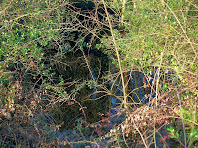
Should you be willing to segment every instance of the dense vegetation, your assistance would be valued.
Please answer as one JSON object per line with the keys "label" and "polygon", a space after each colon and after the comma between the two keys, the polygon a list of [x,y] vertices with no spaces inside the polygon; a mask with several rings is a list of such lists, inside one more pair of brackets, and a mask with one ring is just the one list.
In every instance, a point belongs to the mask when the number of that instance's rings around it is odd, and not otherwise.
{"label": "dense vegetation", "polygon": [[136,147],[196,147],[198,143],[198,85],[197,81],[198,67],[198,2],[194,0],[99,0],[90,1],[82,0],[2,0],[0,4],[0,98],[0,147],[54,147],[58,146],[65,147]]}

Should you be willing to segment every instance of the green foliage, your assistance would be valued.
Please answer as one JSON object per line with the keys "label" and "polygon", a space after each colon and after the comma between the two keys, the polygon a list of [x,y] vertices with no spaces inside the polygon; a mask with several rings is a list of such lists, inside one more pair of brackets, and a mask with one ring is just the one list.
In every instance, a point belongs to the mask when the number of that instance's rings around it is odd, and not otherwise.
{"label": "green foliage", "polygon": [[[188,1],[182,2],[179,0],[177,1],[168,1],[166,4],[162,2],[158,3],[157,1],[145,1],[129,3],[126,7],[126,11],[122,13],[124,13],[124,24],[121,26],[115,26],[114,33],[116,41],[122,60],[121,62],[123,67],[127,67],[134,64],[144,67],[153,66],[157,66],[161,65],[165,67],[180,69],[178,66],[182,59],[182,63],[190,63],[190,59],[188,57],[193,57],[196,53],[192,49],[196,47],[194,43],[193,44],[194,47],[190,47],[190,43],[184,43],[183,40],[190,40],[193,42],[197,35],[196,30],[192,25],[196,24],[195,20],[191,19],[187,16],[185,10],[181,16],[180,10],[184,9],[188,10],[193,4]],[[111,36],[109,39],[103,37],[103,42],[108,48],[112,48],[110,42],[112,42]],[[187,29],[183,32],[184,25]],[[119,8],[119,0],[117,5]],[[112,3],[112,7],[114,7],[114,3]],[[112,56],[112,52],[108,54]],[[185,33],[188,37],[186,39]],[[187,51],[190,54],[186,54]],[[192,35],[192,30],[194,30]],[[160,59],[163,58],[163,61]]]}
{"label": "green foliage", "polygon": [[[120,87],[116,80],[111,85],[109,91],[106,85],[113,78],[118,79],[121,71],[118,63],[120,62],[124,72],[129,72],[131,68],[141,72],[154,82],[147,84],[151,80],[143,81],[145,85],[139,87],[146,89],[148,85],[151,88],[149,101],[156,99],[172,98],[171,103],[163,103],[170,108],[175,107],[179,121],[173,120],[173,124],[166,129],[169,133],[170,138],[175,139],[183,144],[184,135],[187,136],[187,143],[190,147],[197,140],[198,136],[197,125],[198,121],[197,106],[197,67],[198,63],[197,58],[197,40],[198,36],[197,27],[197,5],[196,1],[169,0],[165,1],[147,0],[128,0],[125,6],[122,0],[105,1],[108,5],[108,12],[111,12],[110,17],[113,28],[113,37],[108,31],[101,35],[102,31],[108,28],[107,18],[97,14],[104,14],[102,2],[97,1],[97,3],[73,0],[68,3],[68,1],[56,0],[14,0],[10,1],[2,0],[0,6],[0,76],[0,97],[1,117],[9,119],[4,122],[0,123],[3,128],[9,126],[9,130],[6,128],[0,132],[1,137],[0,146],[4,147],[9,146],[4,143],[3,138],[7,137],[21,144],[25,141],[32,141],[37,144],[36,147],[60,145],[50,136],[59,128],[58,124],[65,124],[64,127],[71,127],[75,129],[72,133],[86,143],[89,137],[84,138],[82,132],[87,134],[86,126],[87,122],[94,122],[98,119],[97,113],[108,105],[103,96],[111,95],[116,98],[122,103],[123,96],[113,96],[112,92],[114,85],[120,92],[124,86]],[[96,81],[93,71],[94,78],[90,79],[89,73],[93,70],[88,66],[95,65],[94,69],[101,69],[96,62],[85,57],[84,50],[93,47],[92,43],[88,43],[86,40],[91,33],[95,33],[93,37],[95,40],[95,34],[102,39],[94,46],[108,56],[114,66],[109,70],[107,78],[104,83],[99,73]],[[94,88],[96,92],[102,93],[94,100],[102,99],[95,103],[87,102],[87,96]],[[115,143],[127,143],[124,135],[134,131],[130,130],[120,132],[122,137],[118,135]],[[137,127],[139,133],[142,137],[138,139],[151,140],[145,136],[140,134],[144,127]],[[127,94],[130,99],[134,99],[132,95],[134,90],[128,90],[126,85]],[[149,130],[145,131],[152,135],[156,135],[148,131],[157,132],[147,125]],[[133,114],[133,106],[126,112]],[[132,123],[127,120],[128,125],[125,127],[133,127]],[[99,137],[103,132],[95,129]],[[118,50],[121,59],[119,60],[115,49]],[[185,124],[186,127],[178,128],[180,124]],[[92,11],[84,13],[85,9],[92,9]],[[64,141],[62,145],[68,145],[69,141]],[[99,104],[103,104],[101,108],[95,107]],[[92,109],[90,111],[86,110],[87,106]],[[55,119],[48,114],[53,113]],[[83,118],[88,114],[87,121]],[[93,131],[89,128],[91,137]],[[76,9],[72,6],[75,6],[82,9]],[[137,80],[137,75],[134,75],[134,79]],[[21,122],[15,125],[16,120]],[[107,142],[106,147],[112,144]],[[12,112],[17,112],[15,117]],[[158,74],[155,70],[155,68],[159,70]],[[152,73],[156,74],[152,79]],[[22,138],[28,135],[28,139]],[[78,18],[84,17],[83,21]],[[168,98],[166,94],[172,95]],[[164,119],[163,123],[169,119]],[[181,103],[178,105],[178,99]],[[77,123],[75,126],[71,123]],[[80,48],[80,52],[76,51]]]}
{"label": "green foliage", "polygon": [[168,128],[167,129],[170,133],[170,138],[179,138],[179,136],[180,136],[178,131],[175,131],[173,127],[171,126]]}
{"label": "green foliage", "polygon": [[[196,5],[196,1],[183,1],[179,0],[157,1],[150,0],[134,1],[127,1],[126,5],[126,9],[124,12],[123,9],[124,1],[116,1],[108,1],[108,5],[110,5],[117,13],[110,16],[113,27],[113,35],[106,35],[101,40],[102,45],[97,45],[97,48],[101,50],[111,58],[113,63],[118,71],[121,69],[118,66],[118,60],[115,51],[117,47],[121,58],[121,65],[124,71],[128,71],[132,68],[138,71],[142,71],[150,77],[154,73],[155,75],[152,84],[158,86],[155,92],[158,98],[162,97],[165,93],[179,88],[185,90],[185,92],[181,91],[177,99],[174,97],[175,93],[172,94],[172,98],[182,102],[181,107],[177,109],[177,113],[181,117],[185,124],[189,125],[191,129],[185,133],[185,129],[176,130],[171,126],[167,129],[170,133],[170,138],[175,138],[184,143],[183,139],[183,135],[187,136],[187,141],[189,145],[191,145],[190,141],[192,133],[196,133],[195,129],[197,128],[197,117],[197,111],[196,107],[191,107],[195,104],[197,104],[196,98],[197,94],[197,71],[197,55],[198,51],[197,40],[198,33],[197,32],[197,18],[196,20],[197,13],[193,13],[197,11]],[[169,76],[167,78],[163,77],[167,72]],[[153,68],[153,67],[159,70],[159,74]],[[179,107],[177,103],[171,103]],[[112,42],[115,37],[116,43]],[[160,77],[159,82],[156,77]],[[122,17],[124,22],[120,21]],[[188,107],[187,107],[183,104],[188,104]],[[189,99],[182,99],[187,97]],[[179,122],[180,126],[181,122]]]}

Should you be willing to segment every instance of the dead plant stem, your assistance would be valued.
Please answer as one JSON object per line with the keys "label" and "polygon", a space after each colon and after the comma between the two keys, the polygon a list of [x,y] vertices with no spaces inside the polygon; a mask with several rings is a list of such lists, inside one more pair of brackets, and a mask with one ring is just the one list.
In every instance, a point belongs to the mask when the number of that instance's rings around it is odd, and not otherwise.
{"label": "dead plant stem", "polygon": [[106,4],[105,4],[104,0],[102,0],[105,10],[105,12],[107,16],[108,21],[110,30],[113,40],[113,41],[115,48],[116,53],[118,61],[118,63],[120,71],[121,78],[122,82],[123,92],[123,100],[124,108],[127,109],[128,109],[127,102],[127,95],[125,90],[126,86],[125,87],[123,72],[121,64],[121,61],[117,45],[114,35],[113,30],[112,24],[110,19],[109,14],[107,10]]}
{"label": "dead plant stem", "polygon": [[187,144],[186,137],[185,127],[184,123],[183,114],[181,103],[181,100],[178,92],[176,89],[178,99],[179,101],[179,105],[181,112],[181,119],[182,117],[181,121],[182,119],[182,124],[184,135],[184,143],[186,148]]}

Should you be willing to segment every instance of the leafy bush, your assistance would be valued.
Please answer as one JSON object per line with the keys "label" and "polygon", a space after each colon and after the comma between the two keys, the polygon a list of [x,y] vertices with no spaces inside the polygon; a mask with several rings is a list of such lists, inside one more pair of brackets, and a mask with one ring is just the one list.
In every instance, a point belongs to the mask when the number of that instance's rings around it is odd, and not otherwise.
{"label": "leafy bush", "polygon": [[[198,62],[197,57],[197,1],[166,0],[158,1],[149,0],[97,1],[92,2],[82,1],[63,1],[59,0],[39,1],[25,0],[19,1],[13,0],[9,1],[2,1],[0,5],[0,32],[1,36],[0,41],[0,93],[1,100],[0,107],[0,147],[52,147],[57,146],[80,147],[155,147],[172,147],[177,146],[189,147],[197,145],[198,128],[197,109],[197,66]],[[92,58],[97,55],[96,59]]]}

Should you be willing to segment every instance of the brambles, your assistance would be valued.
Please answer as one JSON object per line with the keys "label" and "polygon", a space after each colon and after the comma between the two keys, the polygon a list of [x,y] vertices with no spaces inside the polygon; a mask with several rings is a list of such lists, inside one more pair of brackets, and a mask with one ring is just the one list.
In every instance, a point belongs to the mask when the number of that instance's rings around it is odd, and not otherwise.
{"label": "brambles", "polygon": [[79,146],[94,147],[164,147],[189,147],[197,145],[197,128],[198,124],[197,113],[197,38],[197,13],[196,1],[184,1],[176,0],[162,1],[134,0],[112,1],[100,0],[92,2],[82,1],[63,1],[59,0],[39,1],[2,1],[0,15],[0,30],[1,34],[0,43],[0,77],[1,81],[0,88],[1,106],[0,119],[1,137],[0,146],[7,147],[45,147],[62,146],[75,147]]}

